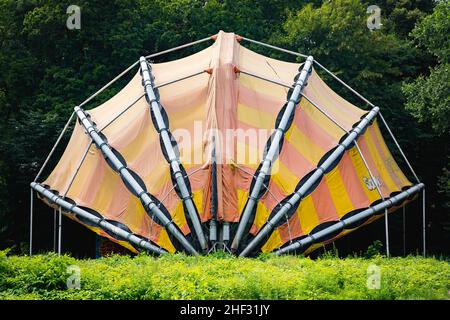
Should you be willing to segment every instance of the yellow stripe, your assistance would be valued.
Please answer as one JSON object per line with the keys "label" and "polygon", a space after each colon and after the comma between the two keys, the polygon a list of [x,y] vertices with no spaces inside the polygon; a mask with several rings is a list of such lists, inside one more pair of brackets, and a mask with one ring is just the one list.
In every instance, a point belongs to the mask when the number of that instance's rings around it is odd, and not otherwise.
{"label": "yellow stripe", "polygon": [[340,139],[345,132],[341,129],[330,120],[321,112],[310,103],[303,97],[299,105],[299,106],[308,116],[308,117],[324,130],[327,134],[336,140]]}
{"label": "yellow stripe", "polygon": [[130,244],[128,242],[116,240],[111,239],[112,241],[117,243],[126,248],[132,252],[134,253],[138,253],[138,251]]}
{"label": "yellow stripe", "polygon": [[261,247],[261,251],[264,252],[270,252],[279,247],[283,244],[280,234],[278,230],[275,230],[271,235],[265,244]]}
{"label": "yellow stripe", "polygon": [[303,234],[307,234],[319,224],[319,221],[312,197],[311,195],[306,196],[301,202],[297,211],[298,218],[300,222],[300,224]]}
{"label": "yellow stripe", "polygon": [[99,151],[97,150],[95,146],[91,145],[91,146],[83,164],[80,169],[67,195],[68,197],[73,198],[77,198],[79,194],[82,196],[86,186],[92,176],[92,172],[97,165],[97,161],[105,161],[102,159],[100,159]]}
{"label": "yellow stripe", "polygon": [[[310,87],[309,85],[309,90],[313,92],[315,98],[314,102],[324,110],[329,113],[331,113],[336,121],[342,125],[349,123],[348,119],[345,119],[346,114],[344,112],[343,114],[336,112],[332,106],[336,103],[332,101],[330,96],[330,100],[327,95],[323,94],[322,89],[319,84],[321,83],[328,88],[325,83],[321,79],[321,78],[317,76],[319,88],[311,84],[315,83],[313,81],[309,81]],[[356,122],[356,120],[351,120],[351,122]],[[345,104],[344,106],[338,106],[345,108]]]}
{"label": "yellow stripe", "polygon": [[112,203],[115,192],[113,192],[119,188],[124,188],[121,180],[119,176],[115,174],[109,166],[105,166],[105,172],[101,181],[99,181],[100,185],[96,194],[93,203],[89,206],[103,214],[108,211],[109,207]]}
{"label": "yellow stripe", "polygon": [[[270,83],[264,80],[258,79],[254,77],[246,75],[241,73],[239,77],[240,84],[253,91],[255,91],[266,96],[269,96],[274,98],[278,98],[284,100],[286,97],[288,90],[287,88],[284,88],[279,85]],[[274,75],[273,79],[277,80]]]}
{"label": "yellow stripe", "polygon": [[371,203],[381,198],[380,197],[376,189],[369,190],[363,179],[370,179],[370,176],[360,155],[356,147],[352,147],[348,152],[349,155],[357,175],[360,182],[361,186],[365,193]]}
{"label": "yellow stripe", "polygon": [[274,128],[275,123],[276,115],[263,111],[259,109],[250,107],[243,104],[239,103],[237,109],[237,116],[238,120],[252,127],[257,128],[264,128],[270,130]]}
{"label": "yellow stripe", "polygon": [[240,141],[236,141],[236,156],[235,160],[237,165],[244,165],[248,167],[256,169],[260,163],[262,159],[264,144],[265,143],[261,144],[262,149],[257,148]]}
{"label": "yellow stripe", "polygon": [[241,214],[244,208],[244,207],[249,195],[249,192],[246,190],[238,189],[236,190],[237,196],[237,203],[238,213]]}
{"label": "yellow stripe", "polygon": [[180,199],[177,204],[173,211],[171,213],[172,218],[174,222],[180,229],[187,224],[182,201]]}
{"label": "yellow stripe", "polygon": [[[337,108],[342,110],[339,112],[334,112],[334,116],[339,123],[342,124],[348,123],[349,126],[358,121],[361,116],[365,113],[365,111],[357,107],[344,99],[331,89],[318,75],[314,70],[313,74],[310,78],[310,82],[314,83],[315,85],[310,86],[310,89],[314,90],[316,96],[320,97],[320,101],[325,100],[325,105],[327,110],[333,109],[336,111],[340,111],[335,108],[329,107],[338,104]],[[318,100],[317,103],[321,103]]]}
{"label": "yellow stripe", "polygon": [[266,222],[270,214],[270,212],[267,208],[262,202],[258,202],[257,207],[254,223],[254,224],[258,229],[259,230]]}
{"label": "yellow stripe", "polygon": [[307,255],[316,250],[324,246],[324,244],[322,243],[317,243],[312,245],[302,254]]}
{"label": "yellow stripe", "polygon": [[399,179],[403,187],[404,186],[411,185],[411,183],[406,177],[403,172],[399,167],[397,163],[393,157],[385,142],[384,138],[383,138],[377,122],[376,122],[372,125],[373,129],[373,132],[378,140],[379,144],[388,160],[388,164],[391,168],[392,169],[392,173],[396,175]]}
{"label": "yellow stripe", "polygon": [[173,253],[177,250],[175,248],[171,242],[167,232],[164,228],[161,228],[159,237],[157,243],[160,246],[166,250],[171,253]]}
{"label": "yellow stripe", "polygon": [[347,191],[340,172],[339,168],[336,167],[324,176],[329,189],[332,200],[338,216],[341,217],[354,209],[353,205]]}
{"label": "yellow stripe", "polygon": [[285,165],[278,158],[273,166],[272,171],[272,177],[271,179],[285,195],[292,193],[295,189],[295,188],[299,181],[300,177],[298,177]]}
{"label": "yellow stripe", "polygon": [[122,220],[124,224],[128,226],[134,233],[140,231],[144,218],[147,214],[139,199],[137,197],[131,196],[127,208],[122,216]]}
{"label": "yellow stripe", "polygon": [[377,169],[381,176],[381,178],[384,182],[390,193],[391,192],[399,190],[395,183],[392,179],[388,172],[383,160],[380,156],[376,149],[376,147],[373,141],[369,132],[370,129],[371,131],[371,127],[369,127],[367,132],[364,135],[365,141],[371,157]]}
{"label": "yellow stripe", "polygon": [[121,154],[128,163],[131,163],[143,156],[143,152],[148,145],[155,143],[155,147],[159,149],[158,136],[155,130],[151,125],[146,125],[146,127],[142,129],[142,131],[136,136],[134,140],[126,142],[129,143],[119,150]]}
{"label": "yellow stripe", "polygon": [[163,187],[167,182],[171,181],[170,174],[170,170],[167,164],[163,158],[151,171],[149,175],[144,178],[144,180],[148,189],[148,193],[155,194],[159,193]]}
{"label": "yellow stripe", "polygon": [[205,104],[204,102],[196,106],[190,106],[192,107],[187,106],[179,110],[181,111],[173,112],[167,111],[169,119],[170,128],[172,132],[176,129],[181,128],[188,128],[193,125],[194,121],[204,121],[206,113],[205,110]]}
{"label": "yellow stripe", "polygon": [[193,197],[193,201],[197,209],[200,216],[203,215],[203,189],[202,189],[192,192]]}
{"label": "yellow stripe", "polygon": [[311,140],[300,130],[294,125],[291,125],[292,133],[286,138],[289,142],[295,149],[299,153],[312,164],[317,164],[321,158],[325,154],[324,150],[317,145]]}

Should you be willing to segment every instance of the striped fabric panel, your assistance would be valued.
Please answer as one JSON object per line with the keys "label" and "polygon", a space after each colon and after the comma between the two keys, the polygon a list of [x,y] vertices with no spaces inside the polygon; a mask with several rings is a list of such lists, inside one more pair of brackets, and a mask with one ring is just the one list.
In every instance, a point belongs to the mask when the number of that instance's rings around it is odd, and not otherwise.
{"label": "striped fabric panel", "polygon": [[[148,216],[137,198],[129,194],[119,176],[106,165],[99,153],[93,163],[88,155],[72,188],[70,196],[77,198],[81,205],[87,206],[103,214],[106,218],[118,221],[126,225],[135,233],[145,236],[170,251],[173,247],[168,238],[166,231],[152,221]],[[158,193],[167,191],[172,185],[167,164],[161,153],[158,136],[151,122],[146,102],[143,98],[133,108],[133,112],[128,112],[107,128],[104,132],[112,146],[116,148],[125,158],[129,167],[142,177],[150,192],[159,198],[164,195]],[[186,235],[189,231],[183,210],[170,210],[175,208],[168,206],[174,221]],[[193,123],[192,116],[202,114],[197,110],[202,110],[202,105],[191,108],[179,109],[180,115],[174,117],[183,119],[187,122]],[[199,211],[202,212],[202,194],[197,190],[193,190],[195,204],[200,204]],[[181,202],[176,195],[172,199],[175,206],[180,207]],[[180,127],[185,127],[185,123],[178,123]],[[85,190],[91,190],[87,195]],[[158,173],[156,177],[151,173]]]}
{"label": "striped fabric panel", "polygon": [[390,175],[398,186],[411,186],[412,184],[406,177],[402,171],[393,157],[386,144],[382,135],[377,121],[373,124],[375,125],[371,126],[370,134],[378,152],[386,164],[387,169]]}
{"label": "striped fabric panel", "polygon": [[338,95],[319,77],[317,73],[314,70],[308,80],[308,86],[306,87],[304,92],[309,98],[323,109],[347,130],[351,130],[354,123],[358,122],[360,118],[364,115],[365,111],[356,107]]}
{"label": "striped fabric panel", "polygon": [[[338,220],[351,211],[368,207],[373,202],[381,198],[370,182],[370,175],[356,147],[353,147],[346,152],[337,166],[325,175],[316,189],[309,195],[303,199],[295,215],[290,218],[289,222],[276,229],[272,235],[262,248],[263,252],[269,252],[298,237],[306,235],[319,225],[325,222]],[[379,129],[374,122],[358,140],[358,142],[372,172],[379,181],[384,196],[388,196],[393,192],[399,191],[410,183],[403,174],[393,178],[395,170],[398,167],[392,157],[390,161],[385,161],[381,153],[381,147],[384,143],[380,134],[375,131]],[[378,149],[373,141],[373,137],[377,138]],[[347,234],[350,230],[345,230],[340,236]],[[393,180],[402,182],[396,185]],[[309,248],[308,252],[313,251]]]}

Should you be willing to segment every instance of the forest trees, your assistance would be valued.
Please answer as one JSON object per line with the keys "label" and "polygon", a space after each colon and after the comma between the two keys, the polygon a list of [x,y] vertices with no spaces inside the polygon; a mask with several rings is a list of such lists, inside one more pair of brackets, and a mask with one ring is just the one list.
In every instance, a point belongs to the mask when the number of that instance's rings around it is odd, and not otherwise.
{"label": "forest trees", "polygon": [[[104,0],[98,1],[14,0],[0,0],[0,112],[3,118],[0,122],[0,248],[27,241],[28,187],[73,108],[143,54],[148,54],[212,35],[221,29],[259,40],[272,42],[292,50],[310,54],[380,107],[388,121],[395,126],[395,132],[418,173],[427,185],[432,219],[435,225],[444,225],[443,205],[449,198],[448,136],[449,128],[449,117],[445,112],[449,107],[448,38],[449,4],[443,0],[432,13],[435,1],[429,0],[378,1],[383,25],[381,29],[370,31],[366,25],[368,1],[360,0],[309,1],[303,0]],[[67,30],[66,25],[66,7],[75,3],[81,8],[82,24],[81,30]],[[93,105],[115,93],[123,83],[119,83],[99,97]],[[180,53],[176,53],[159,59],[173,59],[200,49],[196,47]],[[258,49],[261,53],[292,61],[292,57]],[[366,107],[347,92],[339,91],[360,106]],[[442,233],[436,239],[446,236]]]}
{"label": "forest trees", "polygon": [[450,3],[445,1],[438,4],[432,14],[424,18],[414,29],[411,33],[416,45],[427,54],[432,55],[436,61],[435,66],[429,68],[429,74],[420,76],[414,81],[404,85],[403,90],[407,98],[406,108],[420,123],[428,128],[429,140],[434,144],[439,141],[445,142],[437,148],[444,158],[445,166],[435,170],[441,169],[437,183],[437,191],[444,197],[438,208],[447,215],[442,215],[443,220],[442,224],[446,233],[450,232],[450,152],[449,148],[450,134],[450,45],[449,37],[450,33]]}

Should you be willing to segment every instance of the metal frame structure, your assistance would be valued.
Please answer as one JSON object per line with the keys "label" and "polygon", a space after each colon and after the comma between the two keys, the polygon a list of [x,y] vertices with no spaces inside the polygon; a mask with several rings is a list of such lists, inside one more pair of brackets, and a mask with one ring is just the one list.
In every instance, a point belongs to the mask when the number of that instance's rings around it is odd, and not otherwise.
{"label": "metal frame structure", "polygon": [[278,126],[272,139],[270,139],[270,146],[267,151],[264,158],[261,163],[261,169],[256,177],[255,182],[249,196],[241,216],[236,234],[232,243],[231,248],[233,251],[237,251],[239,245],[249,221],[251,213],[255,208],[260,197],[262,196],[261,191],[266,176],[270,176],[271,167],[280,151],[280,143],[286,132],[289,128],[291,124],[290,118],[291,119],[296,107],[299,103],[302,97],[302,93],[307,83],[308,78],[312,71],[313,57],[309,56],[305,62],[291,94],[288,98],[288,102],[282,116]]}
{"label": "metal frame structure", "polygon": [[140,200],[146,212],[152,217],[155,215],[162,223],[165,229],[175,237],[189,253],[196,255],[197,251],[192,246],[176,226],[173,221],[168,218],[161,210],[159,206],[153,201],[151,196],[143,185],[136,179],[123,161],[117,155],[111,148],[108,143],[97,131],[95,124],[88,118],[86,113],[79,107],[75,107],[75,111],[81,124],[96,146],[101,152],[104,158],[116,173],[119,174],[128,190]]}
{"label": "metal frame structure", "polygon": [[[93,94],[91,95],[78,105],[80,108],[87,104],[109,87],[120,79],[126,74],[139,64],[139,60],[133,63],[114,78]],[[75,116],[75,111],[74,111],[60,133],[56,141],[51,150],[37,174],[33,182],[37,182],[37,181],[45,168],[69,126]],[[30,221],[29,238],[29,255],[32,255],[33,251],[33,230],[34,208],[34,203],[33,188],[30,188],[30,213],[29,217]],[[209,40],[213,40],[213,37],[209,37],[202,39],[166,50],[149,55],[145,58],[152,58],[182,49],[187,47],[205,42]],[[182,80],[189,78],[184,76],[183,78],[160,85],[161,86],[170,84]],[[121,113],[117,117],[110,122],[112,122],[119,117],[131,107],[134,103],[129,106]],[[61,243],[61,234],[60,232],[58,242]],[[100,133],[108,124],[106,126],[100,129]],[[137,99],[139,100],[145,93]],[[59,247],[61,251],[61,244]],[[191,76],[198,75],[195,74]]]}
{"label": "metal frame structure", "polygon": [[288,210],[297,205],[301,201],[305,194],[308,194],[312,189],[322,178],[327,171],[331,168],[334,163],[345,151],[372,121],[380,109],[378,107],[374,107],[347,136],[326,159],[322,164],[318,166],[314,172],[297,191],[292,194],[288,201],[283,204],[278,212],[270,219],[266,223],[257,234],[249,243],[240,254],[239,256],[244,257],[248,255],[262,240],[265,237],[271,233],[275,226],[281,219],[281,218],[287,214]]}
{"label": "metal frame structure", "polygon": [[163,150],[167,155],[166,159],[169,164],[171,169],[171,173],[175,179],[174,186],[176,180],[176,185],[179,189],[178,195],[185,206],[188,215],[193,225],[194,231],[197,237],[203,251],[207,251],[208,246],[196,208],[190,191],[185,180],[180,161],[179,156],[175,150],[169,128],[162,115],[163,107],[159,100],[159,94],[154,87],[153,77],[151,73],[151,68],[144,57],[140,57],[140,64],[143,83],[148,103],[149,103],[152,115],[154,115],[155,119],[154,126],[160,136],[162,143]]}
{"label": "metal frame structure", "polygon": [[[371,107],[373,108],[376,106],[342,80],[336,75],[326,68],[316,60],[313,62],[333,78],[346,88],[363,101]],[[409,169],[416,180],[419,185],[421,182],[411,165],[405,154],[399,144],[386,121],[379,111],[379,115],[384,125],[406,163]],[[275,50],[293,55],[299,57],[306,57],[306,55],[301,53],[296,52],[275,46],[244,37],[239,37],[243,40],[270,48]],[[425,188],[422,188],[423,198],[422,216],[423,224],[423,255],[426,256],[426,211],[425,192]],[[385,210],[385,220],[386,244],[387,254],[389,257],[389,244],[388,225],[387,210]],[[273,83],[278,83],[276,80],[267,79],[254,75],[252,75],[261,79],[266,80]],[[278,82],[281,85],[286,87],[286,85]]]}
{"label": "metal frame structure", "polygon": [[275,254],[280,255],[295,250],[301,249],[306,250],[311,245],[323,241],[329,234],[333,234],[341,231],[345,229],[350,229],[353,224],[366,220],[382,210],[386,210],[396,204],[400,203],[408,198],[421,191],[424,187],[424,183],[420,183],[392,197],[357,214],[346,219],[341,220],[333,225],[313,234],[309,234],[308,236],[289,245],[276,251]]}
{"label": "metal frame structure", "polygon": [[[283,86],[292,90],[280,122],[259,170],[258,176],[254,175],[255,184],[242,213],[237,232],[231,247],[234,251],[238,249],[251,212],[257,204],[260,193],[275,157],[281,140],[288,128],[289,120],[300,100],[304,97],[335,124],[347,132],[347,136],[322,163],[271,219],[269,219],[251,242],[240,252],[239,256],[247,256],[274,227],[290,208],[298,204],[320,179],[349,146],[355,144],[372,179],[374,178],[358,145],[356,139],[375,118],[379,116],[418,184],[392,197],[384,199],[378,186],[376,187],[383,201],[353,216],[277,250],[276,255],[288,252],[302,250],[328,236],[353,224],[364,220],[383,210],[385,211],[386,236],[387,253],[389,257],[388,224],[387,209],[422,191],[423,255],[426,255],[426,212],[425,189],[378,108],[337,76],[310,56],[244,37],[236,36],[239,41],[245,41],[299,57],[307,58],[296,82],[292,87],[277,80],[265,78],[242,70],[238,72]],[[94,215],[66,200],[65,196],[70,188],[70,184],[62,198],[37,182],[73,119],[76,115],[92,140],[72,179],[72,183],[92,143],[97,147],[110,165],[121,177],[128,189],[140,199],[146,211],[151,217],[155,216],[162,221],[164,226],[182,245],[190,254],[199,254],[181,233],[171,220],[167,218],[141,184],[130,172],[125,163],[117,156],[100,133],[105,128],[133,106],[140,99],[145,96],[149,104],[150,109],[155,118],[155,128],[160,134],[172,173],[176,179],[173,187],[178,187],[179,195],[185,206],[201,248],[206,253],[208,246],[192,197],[186,184],[181,165],[172,144],[169,128],[165,124],[161,112],[163,108],[159,101],[158,87],[162,87],[203,73],[203,71],[155,86],[151,72],[151,66],[147,63],[148,59],[211,40],[216,39],[212,36],[143,57],[136,61],[100,89],[78,105],[63,128],[51,150],[30,186],[30,235],[29,254],[33,253],[33,218],[34,191],[58,206],[58,253],[61,254],[62,210],[78,215],[132,244],[157,254],[166,254],[165,250]],[[307,97],[302,93],[314,63],[372,108],[360,122],[349,132]],[[144,93],[101,129],[97,129],[82,108],[118,80],[139,64],[143,81]],[[230,226],[228,222],[222,224],[222,230],[216,229],[219,225],[213,212],[213,218],[210,223],[210,239],[213,243],[213,250],[218,242],[227,243],[229,239]],[[212,193],[212,200],[217,196]],[[215,165],[213,148],[213,165]],[[214,204],[210,210],[215,210]]]}
{"label": "metal frame structure", "polygon": [[105,230],[107,230],[116,235],[125,241],[157,254],[164,254],[168,252],[145,240],[114,225],[108,222],[102,218],[97,217],[94,215],[72,203],[65,200],[60,196],[50,191],[40,184],[33,181],[30,186],[37,192],[46,198],[51,202],[59,206],[60,213],[63,208],[69,212],[73,213],[82,217],[86,219]]}

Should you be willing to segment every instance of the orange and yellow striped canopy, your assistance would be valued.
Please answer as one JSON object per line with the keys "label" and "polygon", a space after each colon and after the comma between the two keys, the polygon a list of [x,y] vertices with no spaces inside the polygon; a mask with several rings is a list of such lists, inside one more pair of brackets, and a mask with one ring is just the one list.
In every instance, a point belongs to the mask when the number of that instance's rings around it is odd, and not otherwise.
{"label": "orange and yellow striped canopy", "polygon": [[[180,152],[180,161],[186,171],[197,212],[205,229],[212,218],[212,161],[211,151],[214,144],[215,156],[217,213],[215,218],[219,222],[238,223],[248,198],[253,177],[263,159],[264,149],[276,126],[276,122],[289,94],[289,89],[299,71],[299,64],[281,61],[258,54],[242,46],[234,34],[219,32],[213,45],[186,58],[168,62],[150,64],[171,131]],[[411,185],[396,163],[385,142],[376,120],[356,139],[364,158],[354,146],[346,150],[338,162],[300,203],[295,212],[279,224],[261,246],[262,252],[270,252],[290,242],[362,209]],[[303,97],[296,108],[291,125],[285,133],[281,150],[272,167],[269,181],[264,194],[259,200],[248,231],[250,237],[258,232],[273,212],[339,143],[367,112],[348,102],[333,91],[313,69],[303,94],[322,109],[320,110]],[[132,233],[147,239],[170,252],[177,250],[168,232],[147,213],[138,198],[129,192],[120,176],[109,167],[100,150],[95,147],[81,125],[77,122],[65,151],[53,171],[43,183],[80,206],[127,227]],[[141,75],[137,72],[130,82],[110,100],[86,112],[111,146],[125,159],[127,166],[141,178],[149,192],[163,204],[172,219],[186,237],[192,233],[182,200],[177,195],[169,166],[162,151],[159,136],[153,125],[148,103],[145,98]],[[126,241],[118,240],[99,228],[78,220],[94,231],[135,251]],[[352,230],[346,230],[336,237],[342,236]],[[171,82],[186,77],[182,81]]]}

